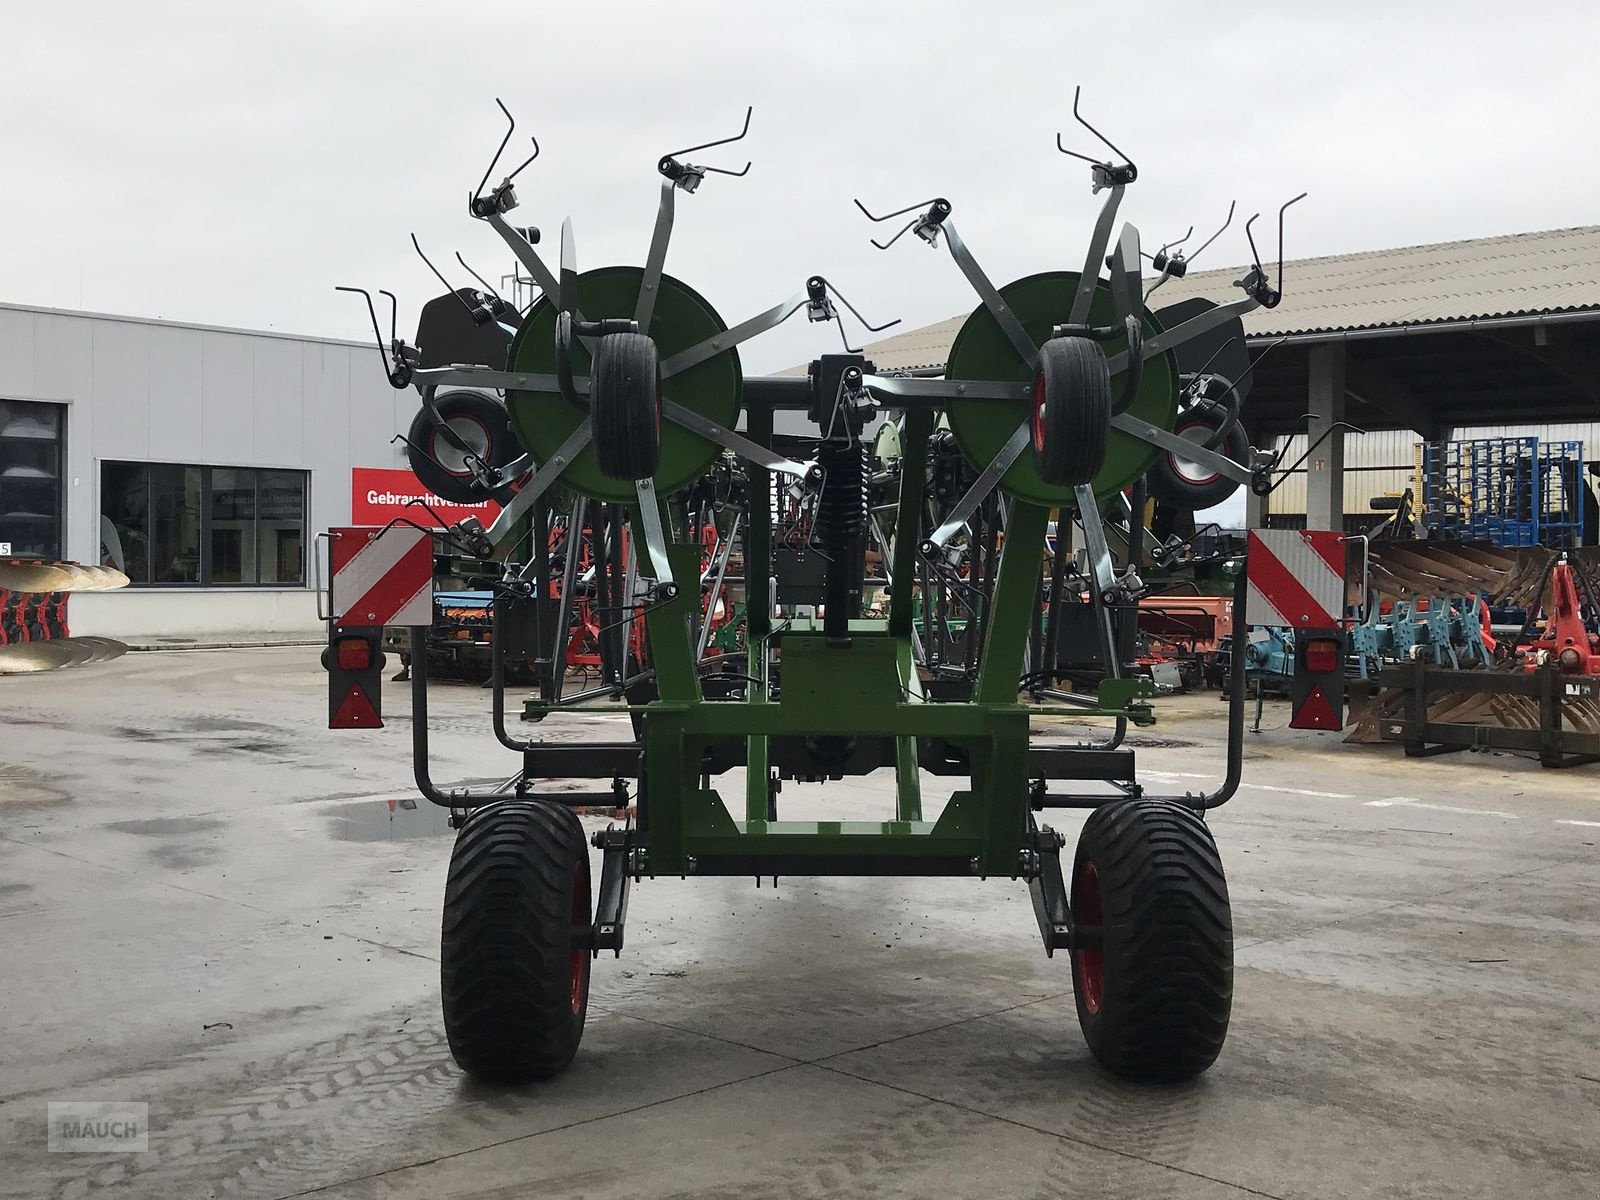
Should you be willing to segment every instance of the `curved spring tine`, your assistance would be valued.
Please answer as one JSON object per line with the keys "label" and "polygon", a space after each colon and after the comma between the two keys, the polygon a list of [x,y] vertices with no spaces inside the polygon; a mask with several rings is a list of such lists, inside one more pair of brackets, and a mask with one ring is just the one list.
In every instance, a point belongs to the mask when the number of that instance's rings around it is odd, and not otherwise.
{"label": "curved spring tine", "polygon": [[852,201],[861,212],[871,221],[875,223],[880,223],[936,203],[943,198],[935,197],[880,216],[874,216],[857,198]]}
{"label": "curved spring tine", "polygon": [[500,299],[499,295],[493,287],[467,264],[459,251],[455,251],[455,256],[458,262],[476,281],[480,283],[487,293],[496,299]]}
{"label": "curved spring tine", "polygon": [[482,192],[494,170],[515,129],[515,121],[509,111],[497,96],[494,101],[508,120],[508,128],[481,180],[474,192],[474,198],[481,196]]}
{"label": "curved spring tine", "polygon": [[884,324],[874,325],[867,321],[859,312],[829,281],[823,279],[822,281],[827,290],[832,293],[857,320],[861,324],[870,332],[879,332],[891,327],[900,323],[902,319],[898,318]]}
{"label": "curved spring tine", "polygon": [[1278,232],[1279,236],[1278,259],[1277,288],[1281,294],[1282,288],[1284,255],[1283,254],[1283,238],[1284,214],[1287,208],[1305,198],[1308,193],[1302,192],[1280,207],[1278,219]]}
{"label": "curved spring tine", "polygon": [[[1168,251],[1176,248],[1182,245],[1193,233],[1193,227],[1191,224],[1184,236],[1175,241],[1163,244],[1158,253],[1164,254]],[[1152,256],[1143,256],[1146,257],[1154,257]]]}
{"label": "curved spring tine", "polygon": [[370,293],[363,288],[340,285],[334,285],[337,291],[359,294],[365,299],[375,338],[385,369],[386,373],[392,370],[387,350],[384,344]]}
{"label": "curved spring tine", "polygon": [[875,239],[869,239],[872,245],[881,250],[887,250],[894,244],[907,232],[917,225],[919,218],[914,218],[886,242],[880,242]]}
{"label": "curved spring tine", "polygon": [[1222,226],[1197,249],[1191,254],[1186,257],[1190,262],[1208,247],[1231,225],[1231,221],[1235,211],[1236,201],[1231,200],[1226,218]]}
{"label": "curved spring tine", "polygon": [[[1075,87],[1073,111],[1073,117],[1100,141],[1122,159],[1129,167],[1136,167],[1132,159],[1082,116],[1079,111],[1079,103],[1081,95],[1081,85]],[[1061,135],[1058,131],[1056,137],[1057,147],[1060,152],[1099,165],[1110,165],[1092,157],[1067,149],[1063,143]]]}
{"label": "curved spring tine", "polygon": [[[496,97],[494,101],[508,120],[508,128],[472,197],[473,201],[480,198],[486,185],[494,170],[515,129],[515,119],[500,99]],[[506,177],[508,183],[538,156],[540,149],[536,138],[529,135],[534,147],[533,154]]]}
{"label": "curved spring tine", "polygon": [[395,294],[385,289],[379,289],[379,294],[389,298],[391,309],[391,343],[397,340],[397,299]]}
{"label": "curved spring tine", "polygon": [[1259,217],[1261,213],[1257,212],[1248,219],[1245,225],[1245,231],[1252,255],[1253,265],[1257,272],[1261,272],[1261,264],[1259,254],[1253,239],[1251,228],[1253,224]]}
{"label": "curved spring tine", "polygon": [[[676,159],[680,156],[695,153],[702,150],[733,143],[744,139],[747,135],[753,111],[753,105],[748,105],[741,131],[736,135],[673,151],[662,156],[662,161]],[[743,170],[737,172],[715,168],[702,168],[709,171],[736,176],[742,176],[748,172],[751,164],[748,160]]]}
{"label": "curved spring tine", "polygon": [[420,257],[449,293],[455,296],[460,304],[472,315],[476,324],[476,314],[470,304],[453,288],[449,282],[428,258],[421,248],[414,231],[410,236],[414,248]]}

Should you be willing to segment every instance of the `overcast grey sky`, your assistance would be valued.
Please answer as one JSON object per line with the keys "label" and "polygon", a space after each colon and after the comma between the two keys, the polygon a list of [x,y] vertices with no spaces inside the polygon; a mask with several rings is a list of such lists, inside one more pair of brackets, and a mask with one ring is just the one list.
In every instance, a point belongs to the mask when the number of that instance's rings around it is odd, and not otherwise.
{"label": "overcast grey sky", "polygon": [[[1142,172],[1122,209],[1150,242],[1217,221],[1235,196],[1244,215],[1306,189],[1288,230],[1291,257],[1593,223],[1600,180],[1593,128],[1600,97],[1593,61],[1600,7],[1587,2],[1071,3],[601,3],[143,3],[4,3],[8,63],[0,76],[0,300],[363,338],[366,316],[334,283],[387,286],[403,297],[402,326],[437,286],[409,250],[409,230],[443,263],[455,249],[496,279],[510,264],[493,232],[466,217],[464,202],[502,131],[497,93],[545,151],[519,182],[519,220],[554,231],[571,214],[582,266],[642,261],[654,214],[661,152],[736,131],[746,103],[756,106],[750,139],[717,163],[755,162],[746,179],[714,178],[682,201],[668,270],[701,291],[731,324],[794,292],[810,272],[824,272],[870,317],[921,324],[972,308],[974,298],[947,257],[911,240],[878,254],[849,198],[888,208],[940,194],[951,198],[963,235],[996,280],[1078,264],[1096,210],[1082,165],[1054,153],[1054,132],[1069,127],[1073,84],[1083,84],[1085,111],[1137,159]],[[837,344],[835,331],[798,319],[748,346],[746,370],[776,369]],[[1242,220],[1201,261],[1219,267],[1243,259]]]}

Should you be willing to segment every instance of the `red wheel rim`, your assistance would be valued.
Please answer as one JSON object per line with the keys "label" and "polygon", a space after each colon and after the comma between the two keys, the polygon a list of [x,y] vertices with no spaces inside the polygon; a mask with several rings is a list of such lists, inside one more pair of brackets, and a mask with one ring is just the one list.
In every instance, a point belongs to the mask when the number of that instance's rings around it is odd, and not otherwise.
{"label": "red wheel rim", "polygon": [[[574,866],[570,921],[574,929],[588,926],[592,920],[590,909],[588,862],[586,856]],[[576,948],[570,952],[569,961],[570,987],[570,1006],[574,1017],[582,1012],[585,987],[590,964],[589,950]]]}
{"label": "red wheel rim", "polygon": [[[1093,926],[1103,928],[1103,913],[1097,869],[1092,861],[1084,861],[1073,884],[1072,913],[1075,926]],[[1101,947],[1076,949],[1074,953],[1080,986],[1080,997],[1086,1011],[1092,1015],[1098,1014],[1102,1006],[1104,989],[1104,953]]]}
{"label": "red wheel rim", "polygon": [[1041,372],[1036,375],[1033,391],[1032,433],[1034,449],[1038,452],[1043,453],[1045,441],[1044,425],[1046,386],[1045,375]]}
{"label": "red wheel rim", "polygon": [[[1181,458],[1174,452],[1168,452],[1169,464],[1174,475],[1186,484],[1193,487],[1204,487],[1223,477],[1217,471],[1202,477],[1196,474],[1194,469],[1203,469],[1191,460]],[[1198,438],[1185,438],[1201,444],[1218,428],[1203,421],[1195,421],[1178,427],[1173,434],[1184,439],[1187,432],[1193,430],[1200,431]]]}

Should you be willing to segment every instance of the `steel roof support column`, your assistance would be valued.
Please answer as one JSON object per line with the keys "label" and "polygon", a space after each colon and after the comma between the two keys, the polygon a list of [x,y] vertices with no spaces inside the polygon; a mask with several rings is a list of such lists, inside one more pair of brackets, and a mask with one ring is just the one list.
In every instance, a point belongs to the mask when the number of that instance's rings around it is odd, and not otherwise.
{"label": "steel roof support column", "polygon": [[[1307,445],[1314,444],[1336,422],[1344,420],[1346,379],[1345,346],[1341,343],[1321,343],[1309,347]],[[1307,529],[1341,531],[1344,527],[1343,483],[1344,475],[1344,434],[1342,430],[1334,433],[1319,445],[1305,464],[1307,475]]]}

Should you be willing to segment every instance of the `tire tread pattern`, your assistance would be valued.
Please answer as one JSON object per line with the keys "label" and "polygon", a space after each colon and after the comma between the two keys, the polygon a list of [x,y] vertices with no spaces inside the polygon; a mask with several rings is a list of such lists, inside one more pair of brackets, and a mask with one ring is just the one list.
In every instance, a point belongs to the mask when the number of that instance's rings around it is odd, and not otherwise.
{"label": "tire tread pattern", "polygon": [[597,344],[591,382],[591,399],[594,449],[598,468],[611,479],[632,480],[653,476],[660,463],[660,433],[658,403],[659,369],[656,346],[651,337],[633,332],[604,335]]}
{"label": "tire tread pattern", "polygon": [[587,976],[578,1014],[572,1013],[570,965],[574,874],[580,860],[587,880],[587,849],[580,820],[565,806],[540,801],[504,801],[473,811],[459,833],[452,854],[445,891],[441,944],[441,975],[444,1022],[449,1046],[458,1066],[477,1079],[514,1084],[553,1076],[570,1064],[581,1038],[587,1006]]}
{"label": "tire tread pattern", "polygon": [[1035,468],[1043,481],[1049,485],[1073,487],[1094,481],[1104,464],[1109,436],[1112,404],[1108,363],[1098,344],[1084,337],[1051,338],[1040,349],[1038,370],[1044,379],[1043,445],[1033,444]]}
{"label": "tire tread pattern", "polygon": [[1104,989],[1100,1012],[1090,1015],[1084,1005],[1075,954],[1073,976],[1080,1022],[1091,1050],[1102,1065],[1117,1075],[1138,1080],[1176,1081],[1191,1078],[1208,1068],[1219,1055],[1229,1024],[1233,982],[1233,941],[1230,904],[1222,864],[1209,828],[1193,810],[1168,801],[1129,800],[1100,807],[1085,822],[1074,863],[1074,879],[1089,860],[1098,872],[1104,924]]}

